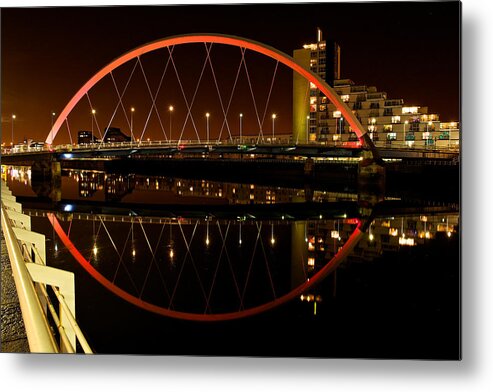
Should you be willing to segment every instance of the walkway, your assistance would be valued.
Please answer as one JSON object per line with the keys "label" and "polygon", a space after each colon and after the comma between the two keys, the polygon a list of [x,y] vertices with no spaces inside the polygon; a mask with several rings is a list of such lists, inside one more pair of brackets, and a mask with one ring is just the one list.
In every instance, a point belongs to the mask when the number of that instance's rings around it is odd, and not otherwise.
{"label": "walkway", "polygon": [[6,245],[2,233],[1,236],[1,291],[0,302],[1,328],[0,351],[3,353],[26,353],[30,352],[27,339],[16,289],[12,273]]}

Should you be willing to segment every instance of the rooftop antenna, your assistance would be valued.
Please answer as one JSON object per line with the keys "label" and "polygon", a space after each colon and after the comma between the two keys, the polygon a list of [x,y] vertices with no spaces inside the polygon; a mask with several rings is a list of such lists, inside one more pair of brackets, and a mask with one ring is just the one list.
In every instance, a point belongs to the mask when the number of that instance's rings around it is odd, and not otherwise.
{"label": "rooftop antenna", "polygon": [[320,43],[322,40],[322,31],[318,26],[317,28],[317,43]]}

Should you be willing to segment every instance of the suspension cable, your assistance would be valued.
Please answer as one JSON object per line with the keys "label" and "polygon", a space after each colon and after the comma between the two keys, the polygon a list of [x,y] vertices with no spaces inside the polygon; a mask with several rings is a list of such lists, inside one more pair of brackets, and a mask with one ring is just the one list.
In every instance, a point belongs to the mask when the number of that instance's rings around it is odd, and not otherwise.
{"label": "suspension cable", "polygon": [[164,288],[169,299],[170,298],[168,290],[163,277],[161,273],[155,257],[164,229],[164,225],[163,224],[157,243],[156,248],[153,250],[142,223],[142,219],[139,219],[139,222],[148,246],[150,251],[151,251],[152,257],[145,279],[143,283],[142,288],[139,294],[139,299],[141,299],[143,293],[148,279],[153,262],[158,270],[161,279],[163,283]]}
{"label": "suspension cable", "polygon": [[[254,94],[249,74],[245,58],[243,58],[243,62],[245,69],[250,90],[250,91],[254,105],[256,115],[259,127],[259,135],[257,140],[259,141],[261,136],[262,140],[263,140],[263,135],[262,126],[259,115],[257,105]],[[245,51],[247,50],[243,48],[241,48]]]}
{"label": "suspension cable", "polygon": [[204,62],[198,82],[195,91],[193,95],[192,102],[189,104],[180,78],[174,61],[170,51],[170,56],[173,67],[175,71],[184,100],[187,107],[187,113],[178,141],[180,143],[187,123],[189,116],[191,121],[198,139],[198,142],[200,142],[200,137],[191,112],[191,108],[193,105],[197,91],[205,69],[207,62],[207,58]]}
{"label": "suspension cable", "polygon": [[[234,94],[241,70],[241,68],[244,56],[244,54],[242,51],[242,57],[240,60],[240,64],[239,64],[234,83],[231,92],[226,111],[226,114],[228,114],[232,100]],[[220,132],[218,139],[219,140],[221,138],[225,123],[225,120],[223,120],[223,123],[221,127]]]}
{"label": "suspension cable", "polygon": [[209,293],[206,299],[206,306],[204,311],[204,315],[208,310],[211,311],[210,306],[210,300],[216,279],[223,252],[225,247],[225,241],[229,231],[230,225],[229,221],[226,230],[225,236],[223,237],[219,222],[217,221],[216,221],[221,237],[222,241],[222,245],[220,253],[218,257],[218,261],[214,272],[213,277],[209,291]]}
{"label": "suspension cable", "polygon": [[271,286],[274,298],[275,299],[277,299],[274,285],[270,271],[270,269],[268,263],[267,256],[265,251],[265,247],[263,242],[261,238],[260,242],[262,251],[264,258],[265,263],[267,271],[267,272]]}
{"label": "suspension cable", "polygon": [[[131,127],[130,121],[122,101],[127,89],[130,82],[132,78],[137,65],[137,61],[136,61],[129,77],[121,94],[117,86],[117,84],[112,71],[110,73],[113,83],[119,99],[119,101],[116,106],[113,116],[116,112],[119,106],[121,106],[123,112],[129,128]],[[108,127],[111,125],[112,119],[108,125]]]}
{"label": "suspension cable", "polygon": [[92,113],[91,114],[93,120],[96,124],[96,126],[100,137],[103,141],[104,138],[101,133],[101,131],[98,122],[96,118],[95,113],[93,115],[93,112],[95,112],[94,108],[90,99],[89,94],[87,91],[86,94],[85,94],[88,100],[91,110]]}
{"label": "suspension cable", "polygon": [[265,121],[265,118],[271,95],[275,79],[279,63],[279,61],[277,61],[276,64],[271,82],[270,87],[270,88],[267,99],[263,116],[262,121],[262,129]]}
{"label": "suspension cable", "polygon": [[[140,62],[140,57],[138,57],[138,62],[144,78],[148,91],[152,101],[151,109],[150,110],[146,121],[144,127],[141,137],[141,141],[142,140],[149,121],[151,115],[154,108],[155,111],[166,141],[168,140],[168,138],[164,129],[159,112],[156,106],[155,102],[157,98],[161,84],[159,85],[155,95],[153,95],[146,75],[141,60]],[[161,80],[162,82],[162,77]]]}
{"label": "suspension cable", "polygon": [[69,133],[70,143],[73,144],[71,133],[68,121],[68,118],[65,119],[66,123],[68,132]]}
{"label": "suspension cable", "polygon": [[258,230],[256,239],[249,265],[246,278],[241,297],[240,302],[240,306],[239,310],[245,309],[244,308],[244,304],[243,304],[246,291],[252,267],[255,254],[260,237],[262,225],[262,222],[260,222],[260,227],[257,221],[256,223],[257,229]]}
{"label": "suspension cable", "polygon": [[129,239],[131,235],[131,229],[129,229],[125,243],[123,248],[121,254],[118,264],[113,276],[112,283],[114,284],[116,280],[117,275],[120,268],[120,265],[122,265],[136,293],[140,292],[139,291],[136,284],[124,262],[123,263],[123,259],[128,242]]}
{"label": "suspension cable", "polygon": [[[170,300],[169,307],[167,308],[171,308],[176,291],[183,271],[185,264],[187,258],[190,253],[190,249],[189,247],[181,225],[180,221],[178,221],[178,225],[185,242],[186,248],[187,246],[187,251],[185,254],[182,265],[179,272]],[[190,244],[193,240],[198,224],[198,220],[197,220],[194,227],[190,241]]]}
{"label": "suspension cable", "polygon": [[[205,42],[206,49],[208,53],[207,57],[212,73],[213,78],[221,107],[224,116],[223,125],[226,123],[226,127],[228,131],[230,139],[231,140],[233,140],[232,137],[229,125],[227,118],[227,111],[225,111],[218,84],[216,76],[214,70],[210,55],[210,52],[212,48],[212,42],[209,46],[209,49],[207,49],[207,45]],[[219,141],[220,139],[221,138],[216,139]],[[228,108],[229,110],[229,105]]]}

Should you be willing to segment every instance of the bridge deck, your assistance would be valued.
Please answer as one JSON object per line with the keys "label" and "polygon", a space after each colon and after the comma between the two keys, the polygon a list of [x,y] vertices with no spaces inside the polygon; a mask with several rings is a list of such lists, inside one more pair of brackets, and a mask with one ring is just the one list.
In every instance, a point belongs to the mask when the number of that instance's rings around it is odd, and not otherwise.
{"label": "bridge deck", "polygon": [[[173,144],[161,142],[136,144],[124,143],[114,143],[89,146],[88,145],[60,146],[50,151],[45,149],[23,151],[12,154],[3,154],[2,161],[7,164],[52,160],[103,158],[101,157],[112,158],[136,156],[143,158],[150,156],[172,157],[201,155],[218,158],[223,158],[239,156],[250,156],[254,157],[263,156],[292,158],[299,157],[324,158],[359,158],[365,149],[357,144],[349,146],[339,145],[303,144],[259,144],[243,145],[215,143],[211,144],[196,143],[178,144]],[[427,149],[417,149],[401,146],[389,147],[385,146],[378,149],[382,159],[428,159],[453,160],[458,158],[459,152],[455,150],[425,148]]]}

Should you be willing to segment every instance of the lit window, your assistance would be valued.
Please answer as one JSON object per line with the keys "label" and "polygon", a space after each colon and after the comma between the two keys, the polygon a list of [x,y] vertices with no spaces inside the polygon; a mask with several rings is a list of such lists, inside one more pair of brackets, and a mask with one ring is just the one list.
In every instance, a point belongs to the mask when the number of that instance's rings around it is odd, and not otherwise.
{"label": "lit window", "polygon": [[317,49],[317,45],[315,44],[307,44],[303,45],[303,48],[306,49],[315,50]]}
{"label": "lit window", "polygon": [[310,89],[314,90],[318,88],[317,87],[314,83],[310,82]]}
{"label": "lit window", "polygon": [[348,95],[341,95],[341,100],[346,103],[349,102],[350,96]]}
{"label": "lit window", "polygon": [[341,112],[339,111],[334,111],[333,114],[333,118],[340,118],[341,116]]}
{"label": "lit window", "polygon": [[419,107],[402,107],[402,114],[417,114],[418,112]]}
{"label": "lit window", "polygon": [[391,122],[394,123],[400,123],[401,119],[400,120],[400,116],[392,116]]}
{"label": "lit window", "polygon": [[315,258],[311,257],[309,258],[308,259],[308,266],[309,266],[313,267],[315,264]]}
{"label": "lit window", "polygon": [[399,237],[399,245],[412,246],[414,246],[415,245],[414,240],[414,238],[409,238]]}

